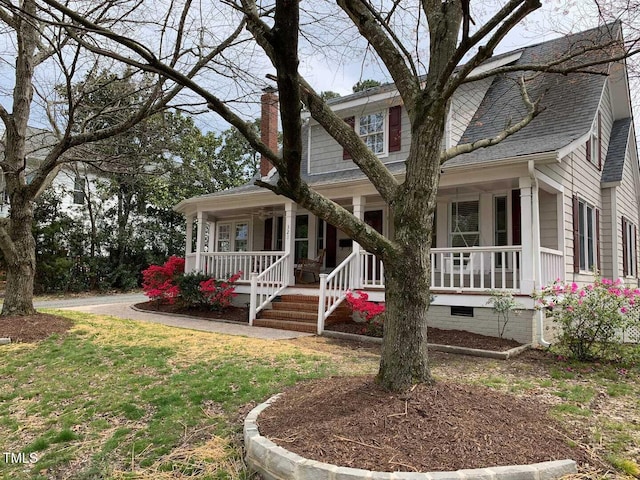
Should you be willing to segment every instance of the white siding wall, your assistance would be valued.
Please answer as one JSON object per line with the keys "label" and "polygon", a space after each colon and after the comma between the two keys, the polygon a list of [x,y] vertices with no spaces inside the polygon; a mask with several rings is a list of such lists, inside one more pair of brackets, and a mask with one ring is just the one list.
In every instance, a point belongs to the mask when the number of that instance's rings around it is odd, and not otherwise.
{"label": "white siding wall", "polygon": [[602,204],[601,227],[601,241],[602,275],[606,278],[618,278],[619,275],[614,270],[613,260],[612,228],[616,228],[614,218],[612,221],[612,198],[615,203],[615,188],[606,188],[602,190]]}
{"label": "white siding wall", "polygon": [[451,145],[457,145],[478,108],[492,82],[493,78],[488,78],[473,83],[465,84],[458,88],[453,97],[451,105],[450,134],[450,139]]}
{"label": "white siding wall", "polygon": [[[622,277],[623,273],[622,236],[621,232],[622,228],[621,217],[623,216],[635,224],[640,231],[636,184],[632,168],[638,169],[638,161],[630,147],[626,155],[622,181],[621,185],[615,189],[616,194],[617,217],[615,220],[615,228],[617,232],[616,238],[618,239],[618,255],[616,272],[614,278]],[[624,280],[628,283],[638,284],[637,278],[633,279],[630,277]],[[635,242],[638,242],[638,237]]]}
{"label": "white siding wall", "polygon": [[558,249],[558,239],[556,195],[552,194],[540,189],[539,194],[540,231],[540,243],[542,247],[554,249]]}

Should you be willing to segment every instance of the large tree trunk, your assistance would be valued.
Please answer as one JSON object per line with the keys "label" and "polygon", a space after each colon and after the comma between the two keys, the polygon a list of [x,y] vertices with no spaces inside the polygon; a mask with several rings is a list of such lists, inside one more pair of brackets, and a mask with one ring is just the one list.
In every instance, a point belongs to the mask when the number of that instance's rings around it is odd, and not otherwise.
{"label": "large tree trunk", "polygon": [[30,315],[36,313],[33,304],[33,293],[36,264],[35,253],[35,242],[31,229],[33,222],[33,208],[29,200],[21,201],[14,200],[11,204],[9,234],[15,248],[15,254],[5,256],[7,264],[7,279],[5,296],[1,316],[16,315]]}
{"label": "large tree trunk", "polygon": [[378,380],[385,389],[398,392],[407,391],[414,383],[433,383],[427,356],[427,314],[431,297],[430,288],[431,272],[430,251],[433,222],[440,171],[440,160],[441,140],[444,129],[444,116],[440,117],[432,113],[445,109],[443,105],[435,103],[431,108],[429,122],[414,122],[410,151],[407,161],[407,175],[398,195],[391,205],[393,215],[395,243],[400,247],[399,251],[384,257],[386,306],[383,345]]}

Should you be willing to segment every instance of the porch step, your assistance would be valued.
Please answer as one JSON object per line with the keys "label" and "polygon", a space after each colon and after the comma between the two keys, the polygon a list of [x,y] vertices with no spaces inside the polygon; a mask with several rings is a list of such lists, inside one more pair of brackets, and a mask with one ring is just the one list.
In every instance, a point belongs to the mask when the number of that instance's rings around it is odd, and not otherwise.
{"label": "porch step", "polygon": [[[259,313],[259,318],[254,321],[254,325],[267,326],[274,328],[285,329],[315,333],[317,328],[317,310],[319,297],[311,295],[282,295],[279,301],[272,302],[272,308],[263,310]],[[351,319],[351,311],[347,305],[341,304],[325,321],[326,325],[347,321]]]}
{"label": "porch step", "polygon": [[293,321],[274,319],[260,318],[254,320],[254,326],[273,328],[278,329],[311,333],[317,333],[317,327],[316,323],[312,323]]}
{"label": "porch step", "polygon": [[[316,298],[315,302],[299,303],[281,301],[279,302],[272,302],[272,308],[275,310],[286,310],[290,311],[311,312],[317,313],[318,305],[318,299]],[[340,304],[334,313],[343,313],[347,315],[352,314],[350,309],[347,305]]]}

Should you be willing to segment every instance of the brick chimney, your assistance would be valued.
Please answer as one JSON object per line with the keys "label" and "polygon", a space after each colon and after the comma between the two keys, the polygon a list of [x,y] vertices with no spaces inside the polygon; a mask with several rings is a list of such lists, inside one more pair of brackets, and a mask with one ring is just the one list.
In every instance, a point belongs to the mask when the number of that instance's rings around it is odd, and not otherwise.
{"label": "brick chimney", "polygon": [[[278,149],[278,99],[277,90],[271,86],[263,89],[264,93],[261,97],[261,141],[269,147],[273,151],[277,153]],[[262,177],[266,177],[269,173],[273,166],[269,160],[265,157],[261,155],[260,164],[260,173]]]}

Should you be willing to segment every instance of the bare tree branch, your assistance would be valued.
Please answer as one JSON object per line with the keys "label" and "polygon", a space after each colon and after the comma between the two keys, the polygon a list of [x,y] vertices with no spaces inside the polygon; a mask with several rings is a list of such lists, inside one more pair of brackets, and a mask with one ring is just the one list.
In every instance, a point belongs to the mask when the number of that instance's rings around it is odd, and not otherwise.
{"label": "bare tree branch", "polygon": [[384,29],[378,23],[376,18],[361,0],[337,0],[338,5],[347,13],[361,33],[374,48],[388,69],[400,94],[404,101],[406,109],[411,111],[416,98],[420,90],[419,78],[412,74],[412,70],[408,68],[405,59],[396,46],[388,37]]}
{"label": "bare tree branch", "polygon": [[527,109],[527,115],[522,118],[519,122],[505,129],[493,137],[482,139],[474,142],[462,144],[452,147],[442,152],[440,158],[440,164],[443,164],[455,157],[459,155],[472,152],[481,148],[489,147],[497,144],[526,127],[540,112],[539,103],[542,97],[534,102],[530,99],[526,86],[525,80],[522,76],[520,79],[520,90],[523,101]]}

